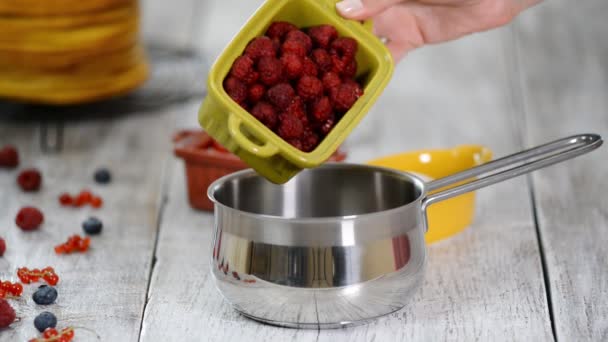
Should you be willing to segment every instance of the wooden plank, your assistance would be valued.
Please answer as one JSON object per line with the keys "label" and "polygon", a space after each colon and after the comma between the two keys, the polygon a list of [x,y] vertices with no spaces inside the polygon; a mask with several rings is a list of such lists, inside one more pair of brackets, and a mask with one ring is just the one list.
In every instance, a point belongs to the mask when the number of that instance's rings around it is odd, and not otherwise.
{"label": "wooden plank", "polygon": [[[605,247],[608,243],[608,208],[606,175],[608,171],[608,149],[604,146],[588,156],[536,173],[533,178],[535,203],[537,208],[538,226],[542,239],[556,338],[561,341],[604,341],[608,339],[608,276],[606,269],[608,262],[608,252]],[[538,17],[524,16],[517,27],[518,47],[522,79],[521,85],[526,109],[527,141],[534,143],[561,136],[585,132],[594,132],[608,136],[608,48],[605,37],[608,25],[603,16],[608,7],[604,0],[578,2],[574,11],[570,1],[548,1],[539,8]]]}
{"label": "wooden plank", "polygon": [[[0,279],[16,281],[16,269],[21,266],[36,267],[53,266],[61,279],[57,287],[59,296],[55,304],[48,306],[35,305],[31,297],[37,286],[27,285],[21,300],[11,301],[22,320],[0,334],[3,341],[25,341],[38,335],[32,321],[39,312],[49,310],[59,318],[59,327],[76,326],[92,330],[104,341],[134,341],[138,339],[152,259],[157,227],[157,217],[163,169],[167,158],[172,119],[170,112],[149,113],[145,115],[116,116],[120,109],[116,108],[106,116],[87,118],[87,111],[83,110],[65,126],[63,151],[56,154],[42,154],[38,144],[38,130],[35,122],[1,125],[0,143],[14,142],[22,153],[21,167],[34,166],[40,169],[43,175],[43,187],[40,192],[31,194],[21,192],[15,184],[16,171],[0,170],[0,235],[6,239],[8,247],[0,265]],[[57,256],[52,248],[74,234],[82,234],[81,222],[92,214],[104,222],[104,230],[101,235],[92,239],[91,250],[85,254]],[[59,193],[66,191],[75,193],[86,187],[103,197],[105,202],[103,208],[96,210],[89,207],[77,209],[60,207],[57,200]],[[25,233],[15,226],[14,217],[22,205],[35,205],[44,212],[45,222],[38,231]],[[94,184],[92,176],[95,169],[102,166],[108,167],[113,172],[113,181],[108,187]],[[79,329],[76,336],[83,340],[95,340],[95,334]]]}
{"label": "wooden plank", "polygon": [[[478,213],[475,225],[461,235],[431,246],[429,268],[423,286],[415,295],[407,308],[368,325],[348,329],[318,332],[276,328],[258,324],[240,317],[218,295],[207,272],[213,221],[211,215],[188,209],[181,162],[177,162],[171,174],[170,188],[160,230],[157,254],[142,331],[142,341],[187,339],[216,341],[273,340],[367,341],[404,340],[552,340],[536,233],[525,179],[515,180],[479,191]],[[482,35],[476,35],[454,43],[428,48],[414,53],[397,68],[395,77],[373,110],[347,141],[351,161],[362,162],[374,156],[419,148],[444,147],[468,143],[486,144],[499,155],[517,151],[521,145],[518,122],[522,117],[514,112],[510,84],[513,77],[505,54],[512,50],[506,29]],[[237,32],[233,22],[224,26],[214,26],[215,31]],[[229,11],[227,6],[216,11]]]}

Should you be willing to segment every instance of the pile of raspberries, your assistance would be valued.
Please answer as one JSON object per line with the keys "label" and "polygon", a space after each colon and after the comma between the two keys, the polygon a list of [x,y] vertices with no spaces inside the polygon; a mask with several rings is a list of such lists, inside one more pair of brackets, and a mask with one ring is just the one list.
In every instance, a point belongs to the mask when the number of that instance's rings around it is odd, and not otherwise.
{"label": "pile of raspberries", "polygon": [[230,97],[266,126],[299,150],[310,153],[363,94],[363,88],[354,80],[357,70],[357,63],[355,59],[358,44],[354,39],[347,37],[339,37],[336,29],[330,25],[320,25],[301,30],[291,23],[278,21],[270,25],[264,36],[254,38],[248,45],[243,54],[235,60],[223,84],[225,90]]}

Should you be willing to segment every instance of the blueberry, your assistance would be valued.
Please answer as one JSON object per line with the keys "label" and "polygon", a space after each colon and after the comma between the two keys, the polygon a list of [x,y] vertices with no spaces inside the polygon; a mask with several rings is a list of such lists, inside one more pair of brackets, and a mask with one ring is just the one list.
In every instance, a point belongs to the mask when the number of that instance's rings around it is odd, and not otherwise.
{"label": "blueberry", "polygon": [[95,181],[98,183],[102,184],[106,184],[110,182],[111,180],[111,175],[108,169],[103,168],[95,171],[94,176]]}
{"label": "blueberry", "polygon": [[82,227],[86,234],[91,235],[96,235],[100,233],[102,229],[103,225],[101,221],[98,219],[94,217],[90,217],[82,223]]}
{"label": "blueberry", "polygon": [[57,324],[57,319],[55,315],[53,313],[44,311],[46,312],[44,312],[40,313],[34,320],[34,324],[37,330],[41,332],[43,332],[48,328],[55,328]]}
{"label": "blueberry", "polygon": [[48,305],[54,303],[58,295],[57,291],[54,287],[43,285],[38,288],[34,293],[32,297],[35,303],[41,305]]}

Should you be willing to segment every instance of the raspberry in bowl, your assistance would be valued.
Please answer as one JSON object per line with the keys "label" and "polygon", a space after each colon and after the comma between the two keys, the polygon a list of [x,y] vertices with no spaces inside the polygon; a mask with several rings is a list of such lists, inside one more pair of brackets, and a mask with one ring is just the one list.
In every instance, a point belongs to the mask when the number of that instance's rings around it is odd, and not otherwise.
{"label": "raspberry in bowl", "polygon": [[335,12],[335,1],[302,0],[294,1],[267,0],[234,38],[212,67],[208,81],[208,93],[199,112],[199,121],[209,135],[268,180],[278,184],[284,183],[304,168],[314,168],[327,160],[364,116],[387,84],[393,72],[392,58],[386,48],[362,23],[344,19]]}

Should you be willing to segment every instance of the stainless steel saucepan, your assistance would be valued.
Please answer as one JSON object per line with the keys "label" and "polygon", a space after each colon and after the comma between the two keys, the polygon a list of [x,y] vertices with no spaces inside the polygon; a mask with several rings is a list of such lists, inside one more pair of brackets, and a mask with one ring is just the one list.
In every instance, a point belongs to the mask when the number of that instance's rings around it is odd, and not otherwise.
{"label": "stainless steel saucepan", "polygon": [[215,205],[215,230],[213,242],[212,273],[218,289],[234,308],[250,318],[274,325],[302,328],[334,328],[368,321],[398,310],[407,304],[411,294],[422,281],[426,257],[426,248],[423,236],[426,231],[426,208],[434,203],[557,163],[594,150],[602,144],[601,137],[592,133],[565,138],[490,162],[457,174],[427,183],[414,175],[380,167],[350,164],[329,164],[302,172],[284,185],[271,184],[252,170],[240,171],[219,179],[208,188],[208,195]]}

